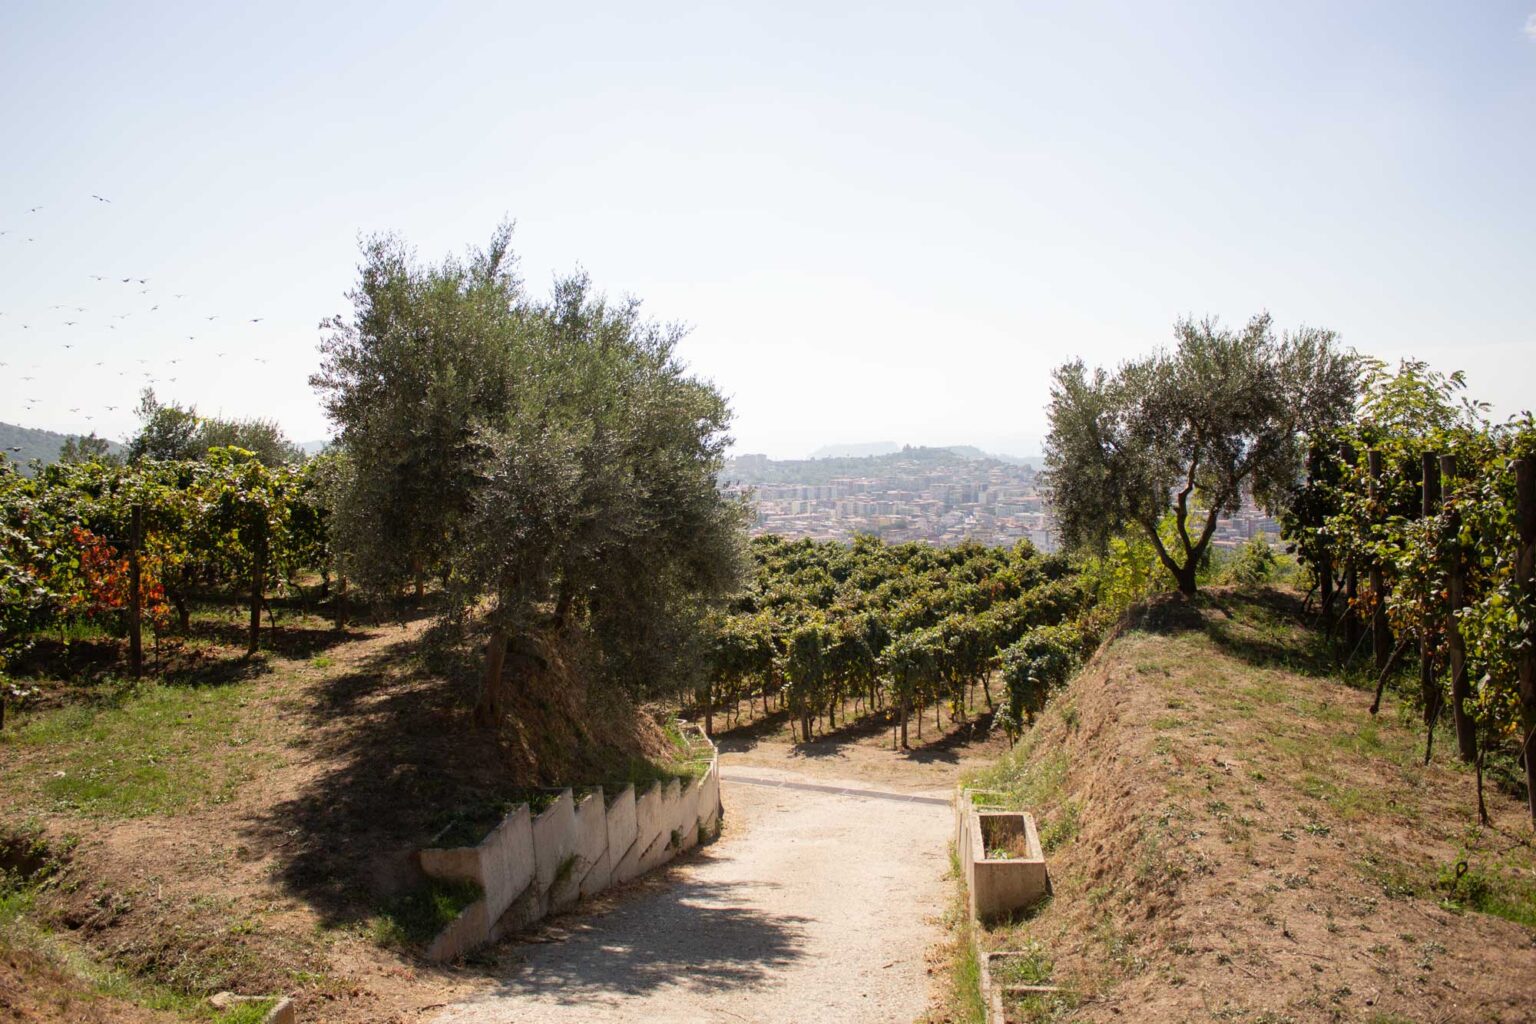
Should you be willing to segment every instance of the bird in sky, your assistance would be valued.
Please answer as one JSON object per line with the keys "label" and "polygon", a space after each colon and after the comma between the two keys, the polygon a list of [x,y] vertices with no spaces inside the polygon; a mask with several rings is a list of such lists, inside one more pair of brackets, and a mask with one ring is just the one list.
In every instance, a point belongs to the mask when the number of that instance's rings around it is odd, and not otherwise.
{"label": "bird in sky", "polygon": [[212,321],[218,319],[218,315],[213,315],[205,318],[208,321]]}
{"label": "bird in sky", "polygon": [[101,196],[96,194],[92,194],[92,198],[100,202],[105,203],[109,203],[112,201]]}
{"label": "bird in sky", "polygon": [[251,318],[249,322],[253,323],[257,323],[262,322],[263,318],[258,317],[256,318]]}
{"label": "bird in sky", "polygon": [[93,280],[100,281],[104,281],[107,279],[102,275],[91,274],[93,275],[89,275]]}
{"label": "bird in sky", "polygon": [[36,206],[29,209],[29,212],[34,213],[39,211],[45,207],[42,206]]}
{"label": "bird in sky", "polygon": [[66,326],[73,326],[78,323],[75,321],[65,321],[64,324]]}

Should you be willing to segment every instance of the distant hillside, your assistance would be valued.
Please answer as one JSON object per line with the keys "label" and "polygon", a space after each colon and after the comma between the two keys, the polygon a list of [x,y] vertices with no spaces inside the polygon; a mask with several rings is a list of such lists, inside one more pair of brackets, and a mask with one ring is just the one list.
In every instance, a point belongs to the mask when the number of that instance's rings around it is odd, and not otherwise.
{"label": "distant hillside", "polygon": [[745,454],[728,460],[720,478],[728,483],[761,484],[780,483],[817,484],[844,477],[893,477],[946,466],[983,468],[987,462],[1006,462],[1012,465],[1028,465],[1027,460],[999,459],[976,449],[963,446],[959,449],[943,447],[906,447],[888,454],[818,458],[802,460],[774,460],[760,454]]}
{"label": "distant hillside", "polygon": [[1016,466],[1027,466],[1038,469],[1044,462],[1043,456],[1019,456],[997,453],[989,453],[975,446],[967,445],[946,446],[947,450],[966,459],[977,461],[997,461]]}
{"label": "distant hillside", "polygon": [[811,453],[809,459],[846,458],[859,458],[891,454],[900,451],[900,446],[892,442],[883,441],[879,442],[829,445],[822,447]]}
{"label": "distant hillside", "polygon": [[[60,449],[69,437],[76,436],[0,422],[0,450],[8,459],[23,466],[35,459],[40,460],[45,464],[50,464],[58,459]],[[109,441],[109,454],[122,454],[124,446],[114,441]]]}
{"label": "distant hillside", "polygon": [[[913,446],[899,446],[892,442],[879,442],[825,445],[810,454],[809,460],[865,458],[899,454],[906,447],[909,451]],[[1041,456],[1018,456],[988,452],[974,445],[933,446],[949,451],[965,459],[976,461],[994,460],[1013,465],[1026,465],[1037,468],[1044,462]],[[796,462],[808,460],[782,460]]]}

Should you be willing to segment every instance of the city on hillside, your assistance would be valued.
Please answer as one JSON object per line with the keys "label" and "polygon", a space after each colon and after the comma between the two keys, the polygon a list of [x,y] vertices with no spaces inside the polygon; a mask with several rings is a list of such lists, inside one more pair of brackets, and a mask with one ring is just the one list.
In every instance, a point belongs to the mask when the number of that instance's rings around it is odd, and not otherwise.
{"label": "city on hillside", "polygon": [[[726,496],[746,499],[753,508],[751,533],[820,540],[847,540],[858,534],[871,534],[889,542],[915,541],[943,545],[973,542],[990,545],[1010,545],[1024,538],[1043,551],[1055,551],[1058,545],[1038,465],[1043,459],[986,455],[973,448],[908,447],[894,453],[857,457],[774,460],[762,454],[743,454],[728,461],[720,481]],[[1278,540],[1279,524],[1259,508],[1247,505],[1236,515],[1219,519],[1213,547],[1233,549],[1257,535]]]}

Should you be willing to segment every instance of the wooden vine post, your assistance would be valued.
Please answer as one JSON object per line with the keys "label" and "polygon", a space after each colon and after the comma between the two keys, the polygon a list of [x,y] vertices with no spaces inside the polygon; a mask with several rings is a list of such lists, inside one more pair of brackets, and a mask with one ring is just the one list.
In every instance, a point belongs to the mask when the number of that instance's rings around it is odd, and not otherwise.
{"label": "wooden vine post", "polygon": [[[1447,594],[1444,630],[1449,658],[1450,686],[1453,720],[1457,737],[1459,755],[1465,763],[1475,763],[1478,755],[1476,720],[1465,705],[1472,695],[1466,665],[1466,646],[1457,617],[1459,610],[1465,607],[1465,560],[1460,545],[1460,516],[1453,504],[1447,511],[1444,527],[1447,564]],[[1456,473],[1455,456],[1443,455],[1438,458],[1442,489],[1448,492]]]}
{"label": "wooden vine post", "polygon": [[[1385,573],[1378,559],[1372,558],[1369,570],[1369,578],[1372,595],[1372,646],[1377,672],[1384,671],[1392,655],[1392,636],[1386,613],[1385,594]],[[1371,450],[1367,455],[1367,463],[1370,480],[1368,494],[1374,517],[1376,504],[1380,499],[1380,483],[1382,476],[1382,457],[1379,451]]]}
{"label": "wooden vine post", "polygon": [[[1432,732],[1444,698],[1435,669],[1434,623],[1426,612],[1421,628],[1420,643],[1420,674],[1421,694],[1424,705],[1424,721]],[[1437,515],[1440,495],[1437,457],[1425,452],[1421,457],[1421,518],[1427,524]]]}
{"label": "wooden vine post", "polygon": [[248,646],[245,657],[250,658],[256,654],[259,644],[260,615],[264,599],[264,580],[268,550],[268,524],[263,521],[257,524],[256,542],[253,547],[250,581],[250,616]]}
{"label": "wooden vine post", "polygon": [[[1355,555],[1350,555],[1347,562],[1344,578],[1344,590],[1346,605],[1344,618],[1345,634],[1345,650],[1352,656],[1361,639],[1360,634],[1361,624],[1357,609],[1358,593],[1358,575]],[[1353,466],[1356,460],[1354,449],[1346,443],[1341,450],[1341,457],[1346,465]]]}
{"label": "wooden vine post", "polygon": [[[1319,591],[1320,611],[1325,620],[1330,613],[1335,596],[1335,582],[1333,572],[1332,549],[1326,542],[1320,541],[1318,546],[1316,575],[1318,579]],[[1322,459],[1322,450],[1314,445],[1309,449],[1308,460],[1308,484],[1316,484],[1321,475]],[[987,696],[990,707],[990,692]]]}
{"label": "wooden vine post", "polygon": [[[1517,519],[1519,544],[1516,565],[1516,583],[1526,608],[1536,604],[1536,461],[1528,457],[1515,459]],[[1518,648],[1517,669],[1519,683],[1523,762],[1532,821],[1536,826],[1536,623],[1526,618],[1524,643]]]}
{"label": "wooden vine post", "polygon": [[345,574],[345,566],[342,558],[339,554],[336,560],[338,587],[335,602],[335,629],[344,631],[347,621],[347,578]]}
{"label": "wooden vine post", "polygon": [[136,678],[142,675],[143,667],[142,626],[142,581],[141,552],[143,541],[143,510],[141,505],[136,504],[131,507],[130,520],[130,538],[128,564],[129,589],[128,618],[129,647],[131,672]]}

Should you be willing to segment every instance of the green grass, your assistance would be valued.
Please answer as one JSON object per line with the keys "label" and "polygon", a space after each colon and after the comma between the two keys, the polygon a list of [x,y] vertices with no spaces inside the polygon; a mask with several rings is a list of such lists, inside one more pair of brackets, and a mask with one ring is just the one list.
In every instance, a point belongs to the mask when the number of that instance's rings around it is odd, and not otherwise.
{"label": "green grass", "polygon": [[951,963],[949,1005],[950,1014],[942,1019],[953,1024],[986,1024],[986,1011],[981,989],[980,961],[974,936],[971,931],[971,923],[963,876],[957,852],[951,842],[949,849],[951,878],[955,881],[955,894],[947,915],[947,922],[955,939],[957,951]]}
{"label": "green grass", "polygon": [[27,753],[27,775],[50,810],[120,818],[173,814],[200,806],[228,801],[253,771],[256,760],[239,728],[247,695],[238,687],[188,688],[143,683],[104,703],[68,707],[22,716],[15,727],[0,734],[0,743]]}
{"label": "green grass", "polygon": [[221,1013],[213,1019],[215,1024],[261,1024],[268,1012],[276,1003],[276,999],[262,999],[238,1004]]}
{"label": "green grass", "polygon": [[1068,757],[1065,751],[1059,749],[1041,756],[1032,764],[1030,758],[1036,732],[1029,732],[1017,746],[992,765],[966,776],[966,785],[974,788],[994,790],[1001,794],[999,803],[1010,808],[1032,810],[1055,802],[1063,790],[1068,766]]}
{"label": "green grass", "polygon": [[1005,958],[995,958],[992,962],[992,976],[994,983],[1005,986],[1014,985],[1045,985],[1050,983],[1054,965],[1040,942],[1031,940],[1014,954]]}
{"label": "green grass", "polygon": [[1011,997],[1007,1002],[1010,1011],[1008,1019],[1023,1024],[1050,1024],[1066,1020],[1068,1015],[1079,1006],[1079,997],[1069,992],[1033,993]]}
{"label": "green grass", "polygon": [[1442,867],[1435,882],[1435,888],[1443,893],[1441,907],[1455,912],[1473,911],[1497,916],[1536,930],[1536,884],[1497,863],[1489,864],[1465,854],[1457,863]]}
{"label": "green grass", "polygon": [[386,903],[372,923],[371,930],[374,940],[382,945],[404,948],[421,947],[429,943],[466,908],[483,896],[481,888],[470,882],[451,882],[433,879],[425,885],[402,893]]}

